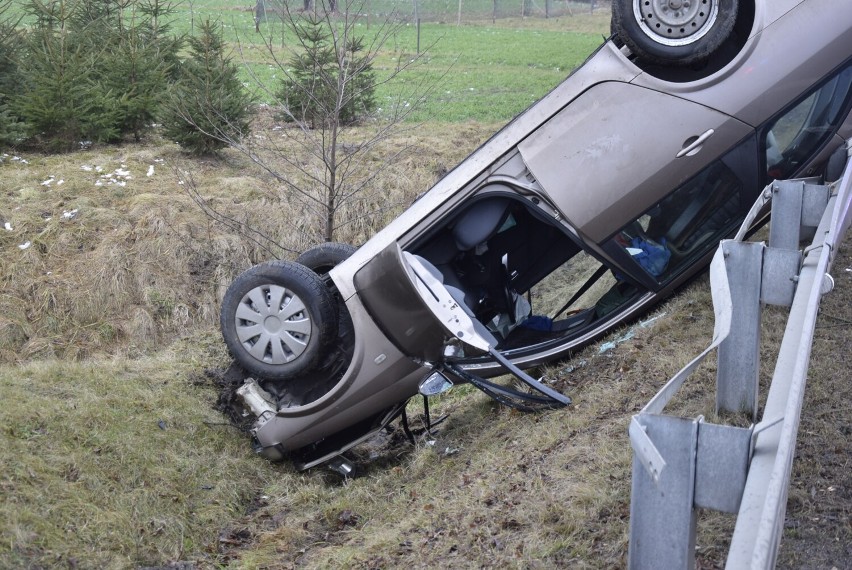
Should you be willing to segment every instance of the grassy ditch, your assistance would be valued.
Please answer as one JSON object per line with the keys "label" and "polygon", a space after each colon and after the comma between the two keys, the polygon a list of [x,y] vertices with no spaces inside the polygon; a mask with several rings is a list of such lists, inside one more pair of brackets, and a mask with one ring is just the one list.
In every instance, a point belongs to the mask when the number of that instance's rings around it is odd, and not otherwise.
{"label": "grassy ditch", "polygon": [[[287,463],[274,465],[253,456],[248,438],[215,409],[218,393],[205,369],[221,370],[229,362],[216,327],[219,298],[234,276],[253,263],[276,257],[288,258],[316,241],[301,212],[280,186],[235,152],[190,162],[154,133],[146,143],[92,149],[62,156],[7,153],[0,161],[0,456],[0,567],[7,568],[263,568],[394,567],[609,568],[625,566],[629,519],[630,451],[626,430],[629,420],[669,377],[709,343],[713,324],[706,278],[655,310],[648,326],[618,330],[607,341],[624,340],[605,352],[598,343],[546,371],[576,403],[568,410],[526,416],[502,408],[467,386],[439,399],[433,412],[450,414],[435,436],[409,446],[396,432],[357,450],[365,476],[346,482],[323,470],[297,474]],[[566,35],[551,22],[541,31],[520,20],[514,29],[470,26],[468,39],[454,26],[431,24],[446,33],[447,52],[433,55],[443,65],[462,52],[471,59],[454,63],[454,85],[432,113],[441,119],[390,139],[387,144],[412,149],[405,159],[383,170],[362,210],[346,213],[354,220],[338,238],[359,245],[526,104],[525,94],[549,89],[571,68],[558,55]],[[846,566],[852,541],[849,457],[849,366],[852,265],[848,239],[835,265],[836,291],[826,298],[820,319],[779,568]],[[713,416],[714,364],[710,361],[678,395],[669,412],[741,424],[744,419]],[[722,567],[733,517],[702,512],[696,554],[700,568]],[[762,382],[770,377],[784,311],[765,311]],[[257,136],[281,136],[267,116]],[[198,204],[228,215],[230,224],[217,223]],[[494,117],[497,122],[444,122],[461,117]],[[251,241],[243,230],[248,226],[267,237]],[[469,86],[491,92],[472,100]],[[522,46],[502,57],[496,47]]]}
{"label": "grassy ditch", "polygon": [[[2,166],[3,223],[12,227],[0,231],[2,289],[0,391],[2,397],[0,567],[139,567],[183,563],[195,568],[386,567],[623,567],[629,521],[630,451],[626,431],[629,419],[668,378],[710,342],[712,316],[706,278],[654,311],[659,318],[607,352],[596,344],[547,372],[576,402],[569,410],[527,416],[503,409],[470,388],[455,389],[438,403],[435,412],[449,414],[433,442],[423,439],[413,448],[393,434],[359,451],[366,476],[347,482],[321,470],[299,475],[288,464],[272,465],[252,455],[247,437],[213,409],[218,394],[202,371],[228,363],[215,325],[218,296],[233,274],[269,254],[206,217],[184,189],[177,169],[190,170],[199,193],[207,201],[297,249],[293,214],[273,186],[235,154],[186,164],[173,146],[154,141],[63,156],[8,156]],[[835,267],[839,285],[820,323],[829,337],[815,345],[805,427],[791,504],[781,567],[813,558],[840,567],[852,534],[843,523],[852,506],[843,435],[851,423],[844,397],[848,376],[849,319],[850,265],[847,242]],[[384,183],[412,197],[494,131],[491,125],[424,126],[418,133],[418,146],[406,165],[407,181],[390,172]],[[715,370],[712,362],[677,396],[670,413],[742,423],[742,418],[714,418],[712,389]],[[705,512],[700,521],[697,555],[702,568],[716,567],[724,558],[733,517]],[[769,378],[774,361],[771,352],[784,311],[766,311],[763,379]],[[343,237],[356,243],[387,220],[381,217]],[[626,328],[607,340],[624,339]]]}

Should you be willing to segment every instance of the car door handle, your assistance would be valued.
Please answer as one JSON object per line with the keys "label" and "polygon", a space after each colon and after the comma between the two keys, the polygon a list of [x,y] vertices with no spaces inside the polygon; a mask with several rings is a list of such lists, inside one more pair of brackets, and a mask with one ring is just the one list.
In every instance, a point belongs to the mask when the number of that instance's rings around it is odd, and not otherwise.
{"label": "car door handle", "polygon": [[703,143],[711,137],[715,133],[714,129],[710,129],[699,136],[695,137],[690,137],[685,141],[682,149],[676,154],[676,158],[680,158],[686,156],[692,156],[701,150]]}

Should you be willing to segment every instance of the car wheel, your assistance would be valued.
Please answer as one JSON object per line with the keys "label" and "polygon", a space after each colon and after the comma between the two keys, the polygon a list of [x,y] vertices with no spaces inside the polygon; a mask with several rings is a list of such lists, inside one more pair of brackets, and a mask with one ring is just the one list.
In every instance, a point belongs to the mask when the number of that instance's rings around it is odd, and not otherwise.
{"label": "car wheel", "polygon": [[351,256],[357,250],[354,246],[343,243],[328,242],[316,246],[307,250],[296,259],[297,262],[309,268],[321,276],[326,276],[329,271],[337,265]]}
{"label": "car wheel", "polygon": [[289,383],[287,387],[287,400],[296,405],[303,405],[314,401],[329,391],[343,376],[352,360],[355,341],[354,324],[344,301],[340,296],[328,275],[329,271],[352,254],[357,248],[347,244],[329,242],[318,245],[306,251],[297,258],[297,262],[309,268],[322,278],[337,307],[337,315],[338,331],[336,340],[321,357],[312,370]]}
{"label": "car wheel", "polygon": [[637,57],[651,63],[670,65],[691,65],[706,59],[725,41],[733,29],[737,16],[739,0],[612,0],[612,28],[615,36],[626,44]]}
{"label": "car wheel", "polygon": [[284,261],[273,261],[256,265],[239,276],[227,290],[223,300],[220,318],[221,331],[232,356],[247,370],[265,379],[276,380],[288,379],[311,370],[324,354],[331,341],[337,337],[338,329],[337,307],[326,285],[318,275],[301,264]]}

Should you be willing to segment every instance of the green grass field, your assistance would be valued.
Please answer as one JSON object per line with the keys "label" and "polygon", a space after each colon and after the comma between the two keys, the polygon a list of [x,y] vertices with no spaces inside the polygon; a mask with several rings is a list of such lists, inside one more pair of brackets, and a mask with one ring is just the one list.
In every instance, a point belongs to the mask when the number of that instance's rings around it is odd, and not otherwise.
{"label": "green grass field", "polygon": [[[470,120],[484,122],[507,121],[525,109],[552,89],[604,41],[601,35],[549,30],[514,29],[488,26],[472,26],[460,27],[437,24],[422,25],[421,42],[424,51],[412,66],[401,73],[390,83],[381,82],[400,65],[416,59],[416,30],[414,26],[404,25],[375,59],[374,66],[381,83],[376,92],[379,109],[401,97],[412,101],[423,92],[423,85],[429,86],[430,92],[424,103],[408,119],[414,121],[429,120],[451,122]],[[235,45],[234,61],[250,66],[251,70],[244,69],[244,82],[252,87],[258,80],[270,90],[275,89],[282,76],[280,68],[270,62],[269,52],[263,46],[240,38],[241,50]],[[290,52],[276,43],[273,51],[280,57],[289,58]],[[364,24],[365,36],[371,32]]]}
{"label": "green grass field", "polygon": [[[465,120],[488,122],[511,119],[556,86],[595,49],[602,44],[608,25],[608,15],[601,13],[574,23],[571,18],[547,22],[538,29],[525,20],[506,20],[495,24],[457,25],[437,23],[423,23],[420,28],[421,54],[417,52],[417,26],[409,22],[396,25],[395,30],[376,57],[374,64],[380,84],[377,90],[379,107],[398,98],[414,100],[427,85],[431,94],[408,119],[414,121],[428,120],[453,122]],[[243,77],[246,84],[252,88],[259,82],[265,86],[264,92],[274,90],[282,76],[281,70],[272,61],[271,52],[285,65],[292,54],[293,40],[277,21],[269,21],[256,33],[251,13],[237,12],[221,19],[228,39],[234,49],[233,60],[245,66]],[[367,38],[375,37],[381,22],[363,20],[356,25],[357,32]],[[389,83],[382,82],[394,70],[415,60],[415,63]],[[269,97],[261,93],[261,99],[269,102]],[[187,14],[180,19],[185,25]],[[583,31],[574,31],[575,25]]]}
{"label": "green grass field", "polygon": [[[428,96],[407,119],[418,122],[425,120],[451,122],[470,120],[483,122],[508,121],[557,85],[602,42],[609,29],[609,11],[600,10],[594,14],[584,13],[556,19],[520,18],[481,22],[458,26],[454,23],[424,22],[419,29],[421,54],[417,53],[417,26],[408,20],[392,23],[393,31],[377,54],[374,65],[380,84],[377,89],[378,107],[384,111],[399,98],[402,105],[411,104],[428,89]],[[242,79],[247,88],[258,92],[260,101],[275,102],[269,94],[276,90],[284,74],[274,59],[286,67],[296,44],[293,36],[277,18],[271,17],[262,24],[260,33],[255,31],[252,4],[229,6],[217,0],[200,0],[180,3],[169,19],[172,30],[179,34],[192,34],[200,21],[209,18],[219,22],[230,47],[232,60],[242,68]],[[374,14],[357,18],[356,32],[369,40],[376,36],[389,17],[375,14],[389,12],[388,6],[373,2]],[[389,83],[383,83],[393,71],[416,59],[415,63]]]}

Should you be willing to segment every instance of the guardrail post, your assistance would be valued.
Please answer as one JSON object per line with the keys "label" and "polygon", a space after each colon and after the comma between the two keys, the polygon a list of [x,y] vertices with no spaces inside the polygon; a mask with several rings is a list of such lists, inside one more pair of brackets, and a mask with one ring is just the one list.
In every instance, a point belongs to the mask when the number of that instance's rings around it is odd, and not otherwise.
{"label": "guardrail post", "polygon": [[769,242],[769,247],[790,250],[798,250],[800,241],[804,239],[811,239],[814,231],[819,224],[830,196],[830,190],[826,185],[812,184],[802,180],[794,181],[776,181],[772,183],[773,200]]}
{"label": "guardrail post", "polygon": [[770,247],[791,250],[799,250],[800,229],[802,218],[802,206],[805,183],[801,181],[773,181],[772,186],[772,213],[770,221],[770,232],[769,243]]}
{"label": "guardrail post", "polygon": [[695,506],[730,513],[738,513],[747,476],[753,429],[700,422],[696,461]]}
{"label": "guardrail post", "polygon": [[732,327],[729,336],[719,345],[718,354],[716,411],[744,412],[751,413],[752,421],[756,421],[757,413],[761,306],[760,302],[762,269],[763,243],[747,243],[725,240],[721,245],[726,260],[727,276],[729,281],[733,315],[736,315],[736,326]]}
{"label": "guardrail post", "polygon": [[751,429],[705,423],[702,417],[691,419],[640,412],[631,421],[630,436],[634,452],[632,475],[630,535],[628,561],[630,570],[660,569],[691,570],[695,563],[694,558],[697,508],[707,508],[735,514],[739,508],[747,475],[752,435]]}
{"label": "guardrail post", "polygon": [[630,540],[628,551],[628,562],[631,569],[638,570],[667,568],[673,570],[694,568],[696,513],[693,507],[696,458],[699,420],[649,414],[633,416],[640,430],[645,433],[662,460],[661,464],[652,468],[639,453],[634,453],[631,498]]}

